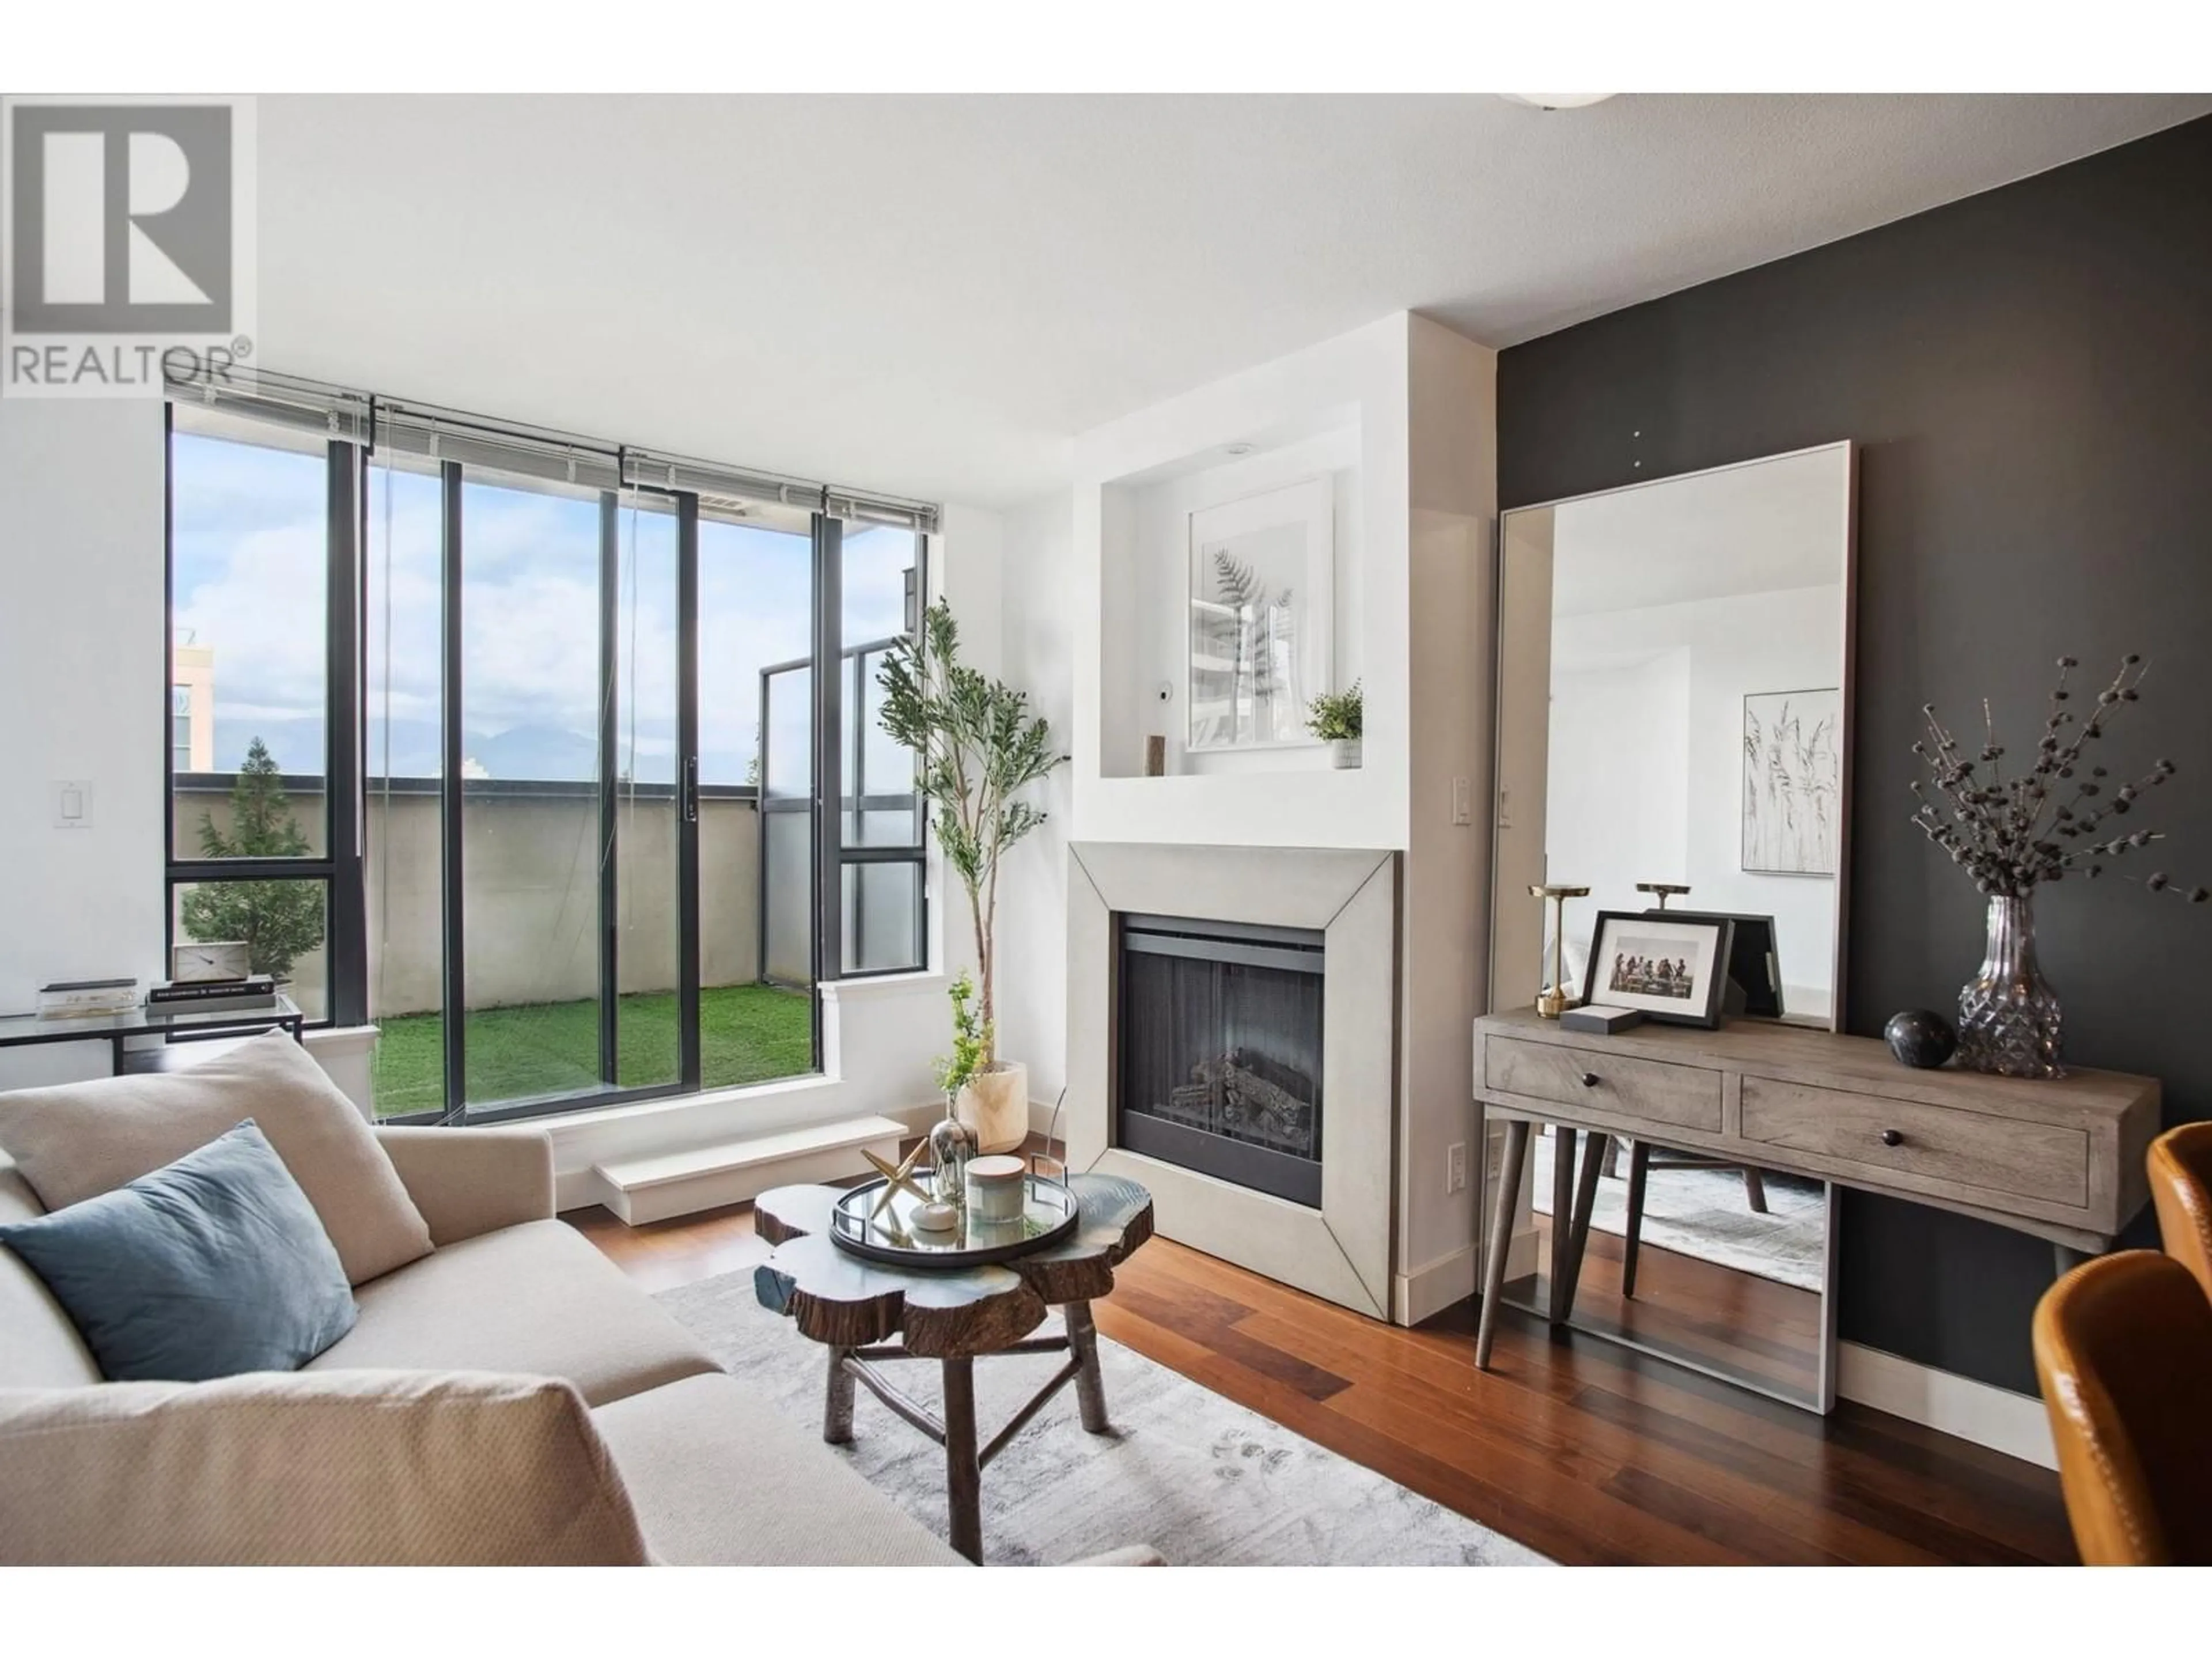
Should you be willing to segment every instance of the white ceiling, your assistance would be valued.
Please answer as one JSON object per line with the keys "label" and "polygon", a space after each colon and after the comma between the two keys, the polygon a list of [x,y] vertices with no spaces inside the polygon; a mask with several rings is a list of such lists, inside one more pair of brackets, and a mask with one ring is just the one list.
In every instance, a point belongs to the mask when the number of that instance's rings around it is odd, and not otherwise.
{"label": "white ceiling", "polygon": [[1551,112],[1467,97],[263,98],[258,137],[259,360],[270,367],[603,436],[902,494],[998,505],[1063,483],[1072,435],[1164,397],[1408,307],[1500,346],[2029,174],[2211,110],[2209,97],[1621,97],[1587,110]]}

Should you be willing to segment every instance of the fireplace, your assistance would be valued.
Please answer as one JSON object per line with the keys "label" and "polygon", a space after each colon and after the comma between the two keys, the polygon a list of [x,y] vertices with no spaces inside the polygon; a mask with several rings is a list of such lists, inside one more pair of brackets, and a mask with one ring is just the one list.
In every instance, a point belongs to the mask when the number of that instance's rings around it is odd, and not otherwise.
{"label": "fireplace", "polygon": [[1322,930],[1125,913],[1119,925],[1115,1141],[1124,1149],[1317,1209],[1322,1205],[1322,1038],[1326,935]]}

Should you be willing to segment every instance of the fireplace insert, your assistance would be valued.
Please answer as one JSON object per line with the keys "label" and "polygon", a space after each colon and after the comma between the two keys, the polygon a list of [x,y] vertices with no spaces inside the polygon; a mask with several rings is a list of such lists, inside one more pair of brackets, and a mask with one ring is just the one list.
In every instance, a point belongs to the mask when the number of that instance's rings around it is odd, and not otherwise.
{"label": "fireplace insert", "polygon": [[1316,1208],[1322,1203],[1324,934],[1310,930],[1127,914],[1120,916],[1116,1048],[1115,1139],[1126,1149]]}

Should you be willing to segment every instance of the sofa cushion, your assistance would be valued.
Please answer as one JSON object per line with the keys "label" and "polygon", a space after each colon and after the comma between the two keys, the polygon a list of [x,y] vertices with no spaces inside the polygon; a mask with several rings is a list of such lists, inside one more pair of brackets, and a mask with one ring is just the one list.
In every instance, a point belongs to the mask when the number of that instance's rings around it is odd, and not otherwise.
{"label": "sofa cushion", "polygon": [[246,1117],[253,1118],[311,1201],[354,1285],[427,1255],[432,1246],[427,1226],[363,1117],[306,1051],[283,1032],[270,1032],[177,1073],[113,1078],[0,1094],[0,1142],[47,1210],[59,1209],[122,1186],[216,1139]]}
{"label": "sofa cushion", "polygon": [[[64,1388],[100,1382],[98,1365],[70,1318],[35,1273],[4,1246],[0,1246],[0,1389]],[[29,1219],[46,1212],[5,1153],[0,1153],[0,1223]]]}
{"label": "sofa cushion", "polygon": [[0,1565],[634,1565],[646,1559],[634,1513],[582,1401],[569,1386],[550,1378],[407,1373],[254,1374],[200,1384],[118,1383],[70,1389],[0,1392]]}
{"label": "sofa cushion", "polygon": [[719,1369],[688,1331],[631,1285],[623,1272],[567,1224],[549,1220],[512,1227],[450,1245],[385,1279],[356,1287],[359,1316],[354,1330],[311,1364],[309,1368],[416,1368],[533,1373],[566,1379],[595,1405],[684,1376]]}
{"label": "sofa cushion", "polygon": [[295,1370],[343,1335],[355,1323],[355,1303],[337,1255],[303,1191],[250,1119],[210,1143],[122,1187],[39,1218],[0,1224],[0,1240],[29,1265],[61,1303],[110,1380],[193,1382],[253,1371]]}
{"label": "sofa cushion", "polygon": [[886,1497],[811,1432],[781,1416],[769,1401],[725,1374],[694,1377],[600,1407],[592,1413],[636,1510],[647,1548],[657,1561],[676,1565],[964,1565],[963,1558]]}

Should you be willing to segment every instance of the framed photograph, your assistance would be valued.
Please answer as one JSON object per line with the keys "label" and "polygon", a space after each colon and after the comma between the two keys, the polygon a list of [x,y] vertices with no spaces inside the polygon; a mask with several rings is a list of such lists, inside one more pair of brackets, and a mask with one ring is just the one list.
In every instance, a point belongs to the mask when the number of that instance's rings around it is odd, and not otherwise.
{"label": "framed photograph", "polygon": [[1841,690],[1828,688],[1747,695],[1743,700],[1743,780],[1741,867],[1747,873],[1835,877],[1839,872],[1841,837]]}
{"label": "framed photograph", "polygon": [[1644,915],[1694,921],[1729,921],[1733,926],[1727,976],[1732,982],[1725,999],[1723,1012],[1729,1016],[1739,1014],[1779,1020],[1784,1014],[1784,990],[1773,919],[1771,915],[1677,910],[1648,910]]}
{"label": "framed photograph", "polygon": [[1187,670],[1188,749],[1197,751],[1315,744],[1304,722],[1310,700],[1330,688],[1334,578],[1334,488],[1329,477],[1322,477],[1188,514]]}
{"label": "framed photograph", "polygon": [[1688,918],[1674,914],[1605,911],[1596,916],[1589,964],[1584,977],[1583,1003],[1637,1009],[1649,1019],[1715,1029],[1721,1023],[1734,925],[1729,917]]}

